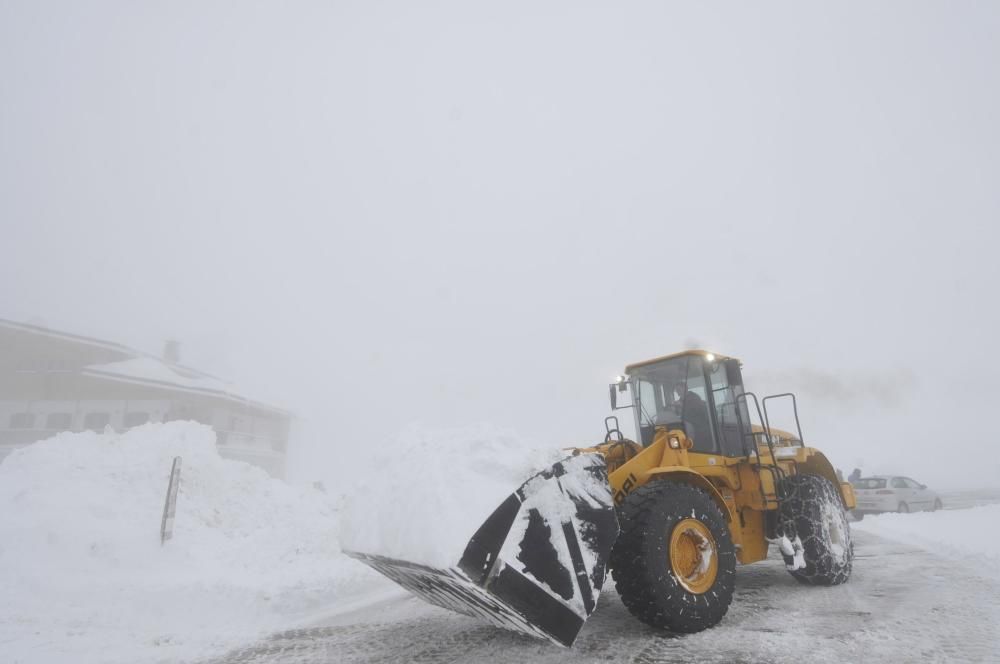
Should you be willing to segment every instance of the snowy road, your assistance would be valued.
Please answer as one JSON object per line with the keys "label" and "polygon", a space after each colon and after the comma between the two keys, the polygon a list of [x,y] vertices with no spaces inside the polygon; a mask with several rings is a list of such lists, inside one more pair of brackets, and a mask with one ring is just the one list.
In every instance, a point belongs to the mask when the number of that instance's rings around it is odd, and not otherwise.
{"label": "snowy road", "polygon": [[497,629],[468,618],[436,608],[404,594],[331,618],[312,628],[284,632],[210,662],[214,664],[309,664],[379,662],[615,662],[643,664],[675,662],[835,662],[854,661],[933,662],[996,662],[1000,656],[1000,586],[996,572],[978,570],[973,563],[953,561],[911,546],[855,531],[857,561],[849,584],[833,588],[803,587],[787,574],[778,558],[738,569],[736,598],[726,618],[719,627],[696,635],[673,637],[649,629],[630,616],[609,584],[596,611],[571,650]]}

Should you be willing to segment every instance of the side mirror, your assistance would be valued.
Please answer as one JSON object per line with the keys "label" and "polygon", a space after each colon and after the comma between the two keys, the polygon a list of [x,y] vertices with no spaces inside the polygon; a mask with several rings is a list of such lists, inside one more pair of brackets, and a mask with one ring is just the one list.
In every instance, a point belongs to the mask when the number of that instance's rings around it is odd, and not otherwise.
{"label": "side mirror", "polygon": [[611,409],[615,410],[617,406],[617,392],[615,384],[609,385],[609,390]]}
{"label": "side mirror", "polygon": [[927,486],[923,484],[919,484],[919,488],[922,490],[927,488]]}

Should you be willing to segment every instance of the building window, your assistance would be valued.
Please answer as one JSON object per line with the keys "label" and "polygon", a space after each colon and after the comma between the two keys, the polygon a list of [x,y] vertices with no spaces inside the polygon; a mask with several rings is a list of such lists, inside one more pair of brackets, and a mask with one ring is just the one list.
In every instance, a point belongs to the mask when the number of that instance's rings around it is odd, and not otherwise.
{"label": "building window", "polygon": [[34,427],[35,423],[35,414],[27,412],[18,412],[20,413],[15,413],[10,416],[9,425],[10,429],[30,429]]}
{"label": "building window", "polygon": [[95,412],[86,414],[84,421],[84,429],[98,432],[103,431],[110,422],[110,413],[104,412]]}
{"label": "building window", "polygon": [[130,428],[140,426],[149,422],[150,416],[148,412],[140,412],[129,412],[124,415],[123,423],[126,428]]}
{"label": "building window", "polygon": [[72,413],[61,412],[59,413],[49,413],[46,419],[46,429],[53,430],[68,430],[72,428],[72,423],[73,417]]}

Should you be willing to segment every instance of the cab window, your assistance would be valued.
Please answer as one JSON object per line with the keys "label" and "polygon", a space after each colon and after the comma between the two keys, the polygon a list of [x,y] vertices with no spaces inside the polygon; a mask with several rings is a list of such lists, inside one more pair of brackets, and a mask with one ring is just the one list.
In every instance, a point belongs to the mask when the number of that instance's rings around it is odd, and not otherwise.
{"label": "cab window", "polygon": [[709,406],[710,401],[706,384],[703,359],[698,356],[683,356],[639,368],[634,373],[637,383],[639,400],[636,414],[642,444],[646,446],[652,443],[657,427],[683,429],[693,443],[693,451],[707,453],[718,453]]}

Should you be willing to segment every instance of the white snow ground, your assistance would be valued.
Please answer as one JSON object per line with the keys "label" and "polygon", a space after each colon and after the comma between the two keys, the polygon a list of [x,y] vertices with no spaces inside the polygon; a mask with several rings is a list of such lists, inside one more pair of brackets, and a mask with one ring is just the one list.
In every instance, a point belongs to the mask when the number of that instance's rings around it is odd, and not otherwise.
{"label": "white snow ground", "polygon": [[[869,517],[855,524],[857,555],[852,581],[837,588],[810,588],[795,583],[777,558],[739,569],[736,601],[722,625],[705,633],[675,638],[647,629],[628,614],[608,583],[596,611],[571,651],[515,634],[424,604],[340,552],[336,541],[344,523],[372,547],[405,547],[437,537],[463,544],[482,518],[525,477],[559,455],[491,428],[436,433],[412,429],[400,436],[388,457],[373,461],[383,469],[366,500],[350,501],[353,512],[345,519],[335,500],[321,492],[290,487],[245,464],[219,458],[211,431],[192,422],[145,426],[122,435],[65,434],[14,453],[0,464],[0,660],[18,663],[81,662],[204,662],[289,664],[402,661],[455,662],[676,662],[927,661],[1000,661],[1000,583],[995,552],[998,505],[920,514]],[[185,458],[174,539],[161,548],[158,531],[170,462],[175,454]],[[450,559],[455,553],[439,546],[425,548],[425,559]],[[485,475],[496,480],[480,496],[467,491]],[[401,507],[399,491],[422,496]],[[436,509],[439,520],[418,520]],[[435,459],[466,459],[446,466]]]}
{"label": "white snow ground", "polygon": [[[139,427],[124,434],[63,434],[12,453],[0,465],[0,662],[46,662],[177,662],[221,652],[272,632],[300,624],[364,592],[388,588],[389,582],[339,553],[337,542],[338,518],[331,498],[315,490],[290,487],[248,464],[220,458],[212,430],[189,421]],[[159,530],[171,460],[176,454],[184,458],[173,539],[161,548]]]}
{"label": "white snow ground", "polygon": [[282,632],[205,664],[352,664],[386,662],[533,664],[689,664],[693,662],[775,664],[842,664],[846,662],[941,663],[1000,662],[1000,582],[979,575],[977,567],[861,531],[855,536],[856,558],[853,576],[845,585],[828,588],[809,587],[796,582],[784,569],[783,561],[775,554],[766,561],[738,568],[736,593],[730,611],[719,626],[698,634],[674,636],[645,626],[628,613],[609,582],[596,609],[572,648],[566,649],[425,604],[419,599],[403,594],[326,620],[310,628]]}
{"label": "white snow ground", "polygon": [[277,633],[265,640],[234,651],[207,664],[324,664],[331,662],[535,663],[539,664],[628,662],[636,664],[705,662],[794,664],[887,661],[906,663],[1000,662],[1000,588],[995,557],[996,527],[1000,504],[981,506],[983,502],[1000,500],[1000,492],[987,497],[956,495],[946,503],[966,503],[975,507],[931,513],[870,517],[853,525],[856,555],[852,579],[841,587],[819,588],[801,585],[788,575],[776,550],[767,561],[738,568],[736,598],[720,626],[699,634],[674,636],[645,627],[628,613],[609,582],[594,613],[572,649],[564,649],[439,609],[403,593],[326,618],[309,628]]}
{"label": "white snow ground", "polygon": [[1000,504],[991,504],[967,509],[905,514],[886,514],[865,517],[863,521],[853,523],[852,528],[916,546],[959,561],[966,565],[973,565],[984,575],[1000,580]]}
{"label": "white snow ground", "polygon": [[[346,540],[350,547],[445,566],[456,563],[474,529],[527,477],[566,454],[487,425],[432,432],[413,426],[378,448],[367,469],[358,469],[361,485],[342,497],[290,486],[247,464],[220,458],[211,429],[191,422],[145,425],[123,434],[67,433],[14,452],[0,463],[0,648],[0,662],[177,662],[221,653],[279,630],[304,625],[395,589],[396,585],[340,552],[340,541]],[[158,532],[172,457],[183,457],[174,538],[161,548]]]}

